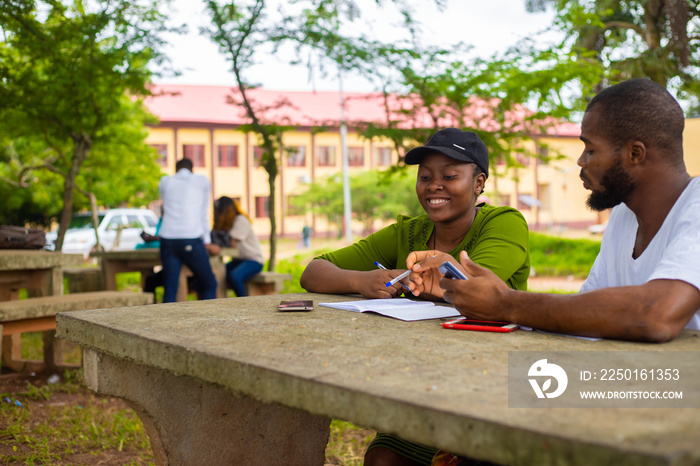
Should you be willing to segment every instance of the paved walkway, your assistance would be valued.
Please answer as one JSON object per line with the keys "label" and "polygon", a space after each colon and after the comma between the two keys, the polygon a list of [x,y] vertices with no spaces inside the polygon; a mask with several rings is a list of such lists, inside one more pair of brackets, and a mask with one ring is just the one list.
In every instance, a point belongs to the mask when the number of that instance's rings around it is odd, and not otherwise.
{"label": "paved walkway", "polygon": [[585,280],[572,277],[530,277],[528,280],[528,290],[533,291],[550,291],[554,290],[559,291],[574,292],[578,292],[584,281]]}

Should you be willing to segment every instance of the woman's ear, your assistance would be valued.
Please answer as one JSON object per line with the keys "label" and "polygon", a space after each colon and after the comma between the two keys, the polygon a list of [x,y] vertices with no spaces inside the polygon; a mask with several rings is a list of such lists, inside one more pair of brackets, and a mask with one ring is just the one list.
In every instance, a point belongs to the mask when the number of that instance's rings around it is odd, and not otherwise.
{"label": "woman's ear", "polygon": [[474,183],[474,191],[477,196],[481,194],[484,188],[486,179],[486,175],[482,172],[475,176]]}

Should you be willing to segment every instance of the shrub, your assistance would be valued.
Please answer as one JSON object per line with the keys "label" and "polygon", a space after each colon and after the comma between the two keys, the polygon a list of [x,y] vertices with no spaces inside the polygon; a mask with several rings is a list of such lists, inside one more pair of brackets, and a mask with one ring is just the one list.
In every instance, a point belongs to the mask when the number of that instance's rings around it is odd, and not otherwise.
{"label": "shrub", "polygon": [[567,276],[572,275],[579,278],[586,278],[593,263],[600,250],[600,242],[586,239],[571,239],[548,236],[536,233],[530,233],[530,245],[531,265],[538,276]]}

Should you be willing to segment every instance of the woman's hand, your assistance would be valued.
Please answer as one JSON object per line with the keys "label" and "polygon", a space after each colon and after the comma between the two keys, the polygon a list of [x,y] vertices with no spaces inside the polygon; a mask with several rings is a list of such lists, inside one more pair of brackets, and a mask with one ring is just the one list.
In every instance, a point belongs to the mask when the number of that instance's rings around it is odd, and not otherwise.
{"label": "woman's hand", "polygon": [[207,251],[209,255],[214,256],[219,255],[221,251],[221,249],[219,245],[212,243],[208,243],[210,244],[205,244],[205,248]]}
{"label": "woman's hand", "polygon": [[[361,272],[353,278],[354,287],[357,293],[361,294],[364,298],[393,298],[399,296],[405,290],[399,282],[387,287],[386,284],[406,270],[388,270],[378,269],[370,271]],[[405,281],[408,279],[402,279]]]}

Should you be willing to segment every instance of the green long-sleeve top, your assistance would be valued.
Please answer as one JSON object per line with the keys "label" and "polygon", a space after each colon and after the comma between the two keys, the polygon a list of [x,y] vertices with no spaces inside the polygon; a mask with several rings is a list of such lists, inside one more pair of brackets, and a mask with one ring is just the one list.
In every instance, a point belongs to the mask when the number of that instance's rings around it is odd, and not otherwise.
{"label": "green long-sleeve top", "polygon": [[[492,271],[513,289],[526,290],[530,267],[528,227],[523,215],[512,207],[496,207],[482,203],[475,219],[461,243],[448,253],[459,261],[459,253],[465,249],[472,261]],[[434,223],[428,218],[427,213],[413,218],[402,215],[397,216],[397,223],[390,225],[347,247],[318,256],[314,259],[324,259],[343,269],[365,271],[376,269],[375,260],[388,268],[405,269],[407,256],[413,251],[429,250],[427,243],[434,229]]]}

